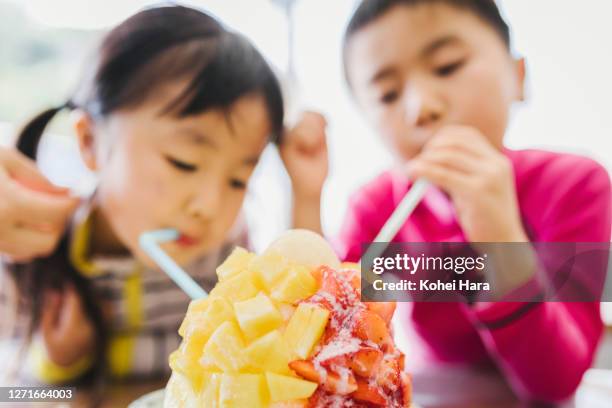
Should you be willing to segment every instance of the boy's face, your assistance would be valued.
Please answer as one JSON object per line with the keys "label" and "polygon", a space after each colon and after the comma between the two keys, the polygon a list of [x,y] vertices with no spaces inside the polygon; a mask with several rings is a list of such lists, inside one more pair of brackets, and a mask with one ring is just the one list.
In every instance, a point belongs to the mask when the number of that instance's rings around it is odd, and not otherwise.
{"label": "boy's face", "polygon": [[99,175],[98,204],[105,220],[121,243],[146,264],[152,265],[138,245],[139,235],[144,231],[163,228],[176,228],[183,236],[179,241],[163,245],[165,249],[174,260],[184,265],[222,244],[237,219],[245,194],[246,185],[267,142],[271,129],[263,99],[259,96],[246,96],[238,100],[227,112],[211,110],[196,115],[178,119],[169,115],[158,115],[181,89],[168,87],[142,105],[132,109],[113,113],[102,123],[95,126],[95,142],[93,147],[88,148],[81,143],[85,158],[93,151],[95,158],[88,160]]}
{"label": "boy's face", "polygon": [[[473,13],[441,3],[412,6],[396,6],[357,32],[350,38],[346,52],[347,72],[352,89],[359,104],[374,127],[402,160],[408,160],[418,154],[427,141],[444,125],[454,124],[475,127],[497,147],[501,148],[512,102],[522,98],[523,76],[523,62],[513,60],[498,33]],[[416,124],[410,121],[406,111],[413,102],[416,94],[421,103]]]}

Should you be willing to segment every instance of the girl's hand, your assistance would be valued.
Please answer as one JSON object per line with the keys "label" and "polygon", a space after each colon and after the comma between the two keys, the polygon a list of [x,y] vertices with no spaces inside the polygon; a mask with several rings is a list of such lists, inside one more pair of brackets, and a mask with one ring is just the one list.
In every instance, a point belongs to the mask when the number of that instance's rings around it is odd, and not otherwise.
{"label": "girl's hand", "polygon": [[475,128],[461,126],[448,126],[439,131],[425,147],[421,153],[408,165],[410,176],[415,179],[423,177],[449,194],[457,211],[460,224],[469,242],[527,242],[528,238],[522,226],[517,200],[513,172],[510,161],[500,152]]}
{"label": "girl's hand", "polygon": [[14,149],[0,148],[0,252],[6,254],[14,261],[24,261],[35,257],[48,255],[55,247],[64,230],[66,223],[78,204],[78,198],[69,197],[67,189],[54,186],[40,173],[33,162]]}
{"label": "girl's hand", "polygon": [[295,199],[304,200],[320,200],[322,189],[328,174],[328,154],[325,129],[327,125],[325,118],[319,113],[307,111],[302,113],[300,119],[296,125],[287,131],[280,147],[280,154],[291,180]]}
{"label": "girl's hand", "polygon": [[52,362],[61,366],[70,366],[93,351],[95,344],[95,333],[94,326],[85,315],[82,302],[74,287],[68,286],[63,293],[52,291],[46,292],[42,313],[40,330],[47,354]]}

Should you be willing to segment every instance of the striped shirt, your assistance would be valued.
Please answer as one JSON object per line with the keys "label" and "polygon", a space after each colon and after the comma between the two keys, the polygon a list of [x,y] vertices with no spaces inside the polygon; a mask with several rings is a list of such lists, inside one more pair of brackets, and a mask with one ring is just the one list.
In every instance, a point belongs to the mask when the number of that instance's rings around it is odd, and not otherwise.
{"label": "striped shirt", "polygon": [[[181,340],[177,331],[185,315],[190,299],[168,276],[158,270],[145,267],[132,256],[110,257],[93,256],[87,259],[91,220],[91,207],[86,203],[77,210],[73,220],[69,237],[70,261],[79,272],[88,277],[105,313],[109,330],[108,362],[111,374],[116,378],[161,376],[169,373],[168,357],[171,352],[177,349]],[[205,290],[210,291],[217,281],[215,269],[229,254],[235,245],[248,246],[245,228],[236,228],[220,248],[198,259],[184,268]],[[27,302],[20,302],[14,339],[23,335],[28,311]],[[30,363],[21,377],[39,382],[49,382],[49,376],[32,367],[37,364]],[[9,296],[7,282],[1,282],[0,287],[0,307],[6,308]]]}

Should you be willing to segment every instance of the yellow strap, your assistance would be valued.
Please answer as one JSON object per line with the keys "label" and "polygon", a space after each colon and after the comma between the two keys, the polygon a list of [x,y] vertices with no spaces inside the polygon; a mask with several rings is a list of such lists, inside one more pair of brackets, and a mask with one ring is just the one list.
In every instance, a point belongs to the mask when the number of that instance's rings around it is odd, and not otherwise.
{"label": "yellow strap", "polygon": [[[124,377],[130,372],[131,364],[135,342],[135,336],[131,335],[117,334],[110,340],[108,357],[110,368],[112,375],[119,378]],[[138,266],[132,274],[125,280],[124,289],[124,296],[126,307],[126,320],[129,328],[132,330],[138,329],[142,322],[142,296],[141,275],[142,267]]]}
{"label": "yellow strap", "polygon": [[73,266],[86,277],[92,277],[98,275],[100,272],[92,262],[86,256],[89,249],[91,226],[91,217],[87,217],[84,222],[76,226],[73,231],[70,243],[69,254],[70,260]]}
{"label": "yellow strap", "polygon": [[42,381],[48,384],[63,384],[75,379],[86,372],[92,365],[94,360],[92,356],[88,355],[81,358],[74,363],[68,366],[62,366],[57,364],[50,360],[43,345],[38,341],[34,341],[30,349],[30,357],[32,362],[35,375]]}
{"label": "yellow strap", "polygon": [[127,322],[130,327],[134,329],[140,327],[142,320],[142,291],[141,278],[142,266],[138,265],[130,276],[125,280],[124,293],[124,297],[126,302],[127,316]]}

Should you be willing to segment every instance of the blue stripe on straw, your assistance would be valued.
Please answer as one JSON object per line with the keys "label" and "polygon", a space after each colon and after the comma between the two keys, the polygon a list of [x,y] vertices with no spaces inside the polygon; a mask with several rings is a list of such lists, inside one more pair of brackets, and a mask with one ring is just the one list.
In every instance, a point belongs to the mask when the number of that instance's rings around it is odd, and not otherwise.
{"label": "blue stripe on straw", "polygon": [[209,295],[178,265],[159,247],[158,243],[176,240],[179,236],[178,231],[173,229],[162,229],[142,233],[139,238],[139,242],[141,247],[173,281],[186,293],[193,299],[200,299],[205,298]]}

